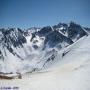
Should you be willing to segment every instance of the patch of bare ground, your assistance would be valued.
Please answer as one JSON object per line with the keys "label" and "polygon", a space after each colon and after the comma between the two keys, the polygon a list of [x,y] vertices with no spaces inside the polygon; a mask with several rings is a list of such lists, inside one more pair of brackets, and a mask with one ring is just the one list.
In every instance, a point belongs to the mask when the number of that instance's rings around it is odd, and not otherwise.
{"label": "patch of bare ground", "polygon": [[22,75],[19,73],[16,74],[18,75],[12,76],[13,75],[9,76],[6,74],[7,75],[1,74],[0,75],[0,79],[10,80],[13,79],[22,79]]}

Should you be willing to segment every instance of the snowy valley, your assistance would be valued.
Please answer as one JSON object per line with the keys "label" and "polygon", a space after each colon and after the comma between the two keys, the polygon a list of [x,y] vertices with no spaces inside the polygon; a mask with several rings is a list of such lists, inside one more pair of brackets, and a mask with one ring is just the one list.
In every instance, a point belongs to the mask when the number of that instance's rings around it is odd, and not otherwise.
{"label": "snowy valley", "polygon": [[73,22],[68,23],[70,24],[60,23],[57,25],[52,26],[48,26],[41,28],[30,28],[26,30],[22,30],[18,28],[16,28],[0,29],[0,75],[11,76],[17,76],[18,73],[22,75],[22,79],[15,79],[17,78],[10,80],[0,80],[0,84],[6,86],[18,86],[20,90],[90,90],[90,64],[90,38],[90,28],[85,28],[80,25]]}

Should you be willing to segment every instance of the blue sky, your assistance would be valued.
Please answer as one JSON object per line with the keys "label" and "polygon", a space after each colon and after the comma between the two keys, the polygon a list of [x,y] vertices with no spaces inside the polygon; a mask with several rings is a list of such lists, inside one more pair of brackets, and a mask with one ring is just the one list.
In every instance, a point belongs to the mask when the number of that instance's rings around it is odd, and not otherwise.
{"label": "blue sky", "polygon": [[77,23],[81,24],[81,25],[90,27],[90,0],[0,0],[0,27],[14,27],[27,28],[35,26],[37,27],[41,26],[42,28],[42,26],[58,24],[60,22],[64,22],[68,23],[70,21],[75,21]]}

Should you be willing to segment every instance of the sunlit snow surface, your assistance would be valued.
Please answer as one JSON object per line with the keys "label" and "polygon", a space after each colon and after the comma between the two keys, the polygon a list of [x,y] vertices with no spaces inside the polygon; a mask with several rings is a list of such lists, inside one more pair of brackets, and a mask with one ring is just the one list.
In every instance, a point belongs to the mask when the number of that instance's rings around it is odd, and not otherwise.
{"label": "sunlit snow surface", "polygon": [[[24,74],[22,78],[23,79],[6,80],[0,80],[0,86],[13,86],[11,87],[15,86],[19,87],[19,90],[90,90],[90,36],[85,36],[83,37],[73,44],[66,48],[60,51],[59,52],[56,57],[56,62],[54,62],[54,64],[50,67],[46,69],[40,70],[42,71],[36,72],[31,74],[31,73]],[[67,53],[62,57],[61,53],[64,52],[69,52]]]}

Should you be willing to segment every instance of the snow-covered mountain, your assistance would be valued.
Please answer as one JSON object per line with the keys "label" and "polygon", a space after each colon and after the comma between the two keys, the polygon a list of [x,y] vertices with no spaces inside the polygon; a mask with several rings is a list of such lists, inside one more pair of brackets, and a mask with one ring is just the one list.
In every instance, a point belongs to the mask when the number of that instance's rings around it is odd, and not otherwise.
{"label": "snow-covered mountain", "polygon": [[21,73],[30,72],[47,68],[52,66],[58,59],[55,58],[59,57],[63,57],[70,51],[66,51],[60,52],[63,50],[68,47],[72,45],[80,39],[85,36],[88,36],[90,32],[88,28],[85,28],[80,25],[77,24],[73,22],[72,21],[69,25],[64,23],[60,23],[57,25],[52,26],[48,26],[41,28],[30,28],[26,30],[22,30],[18,28],[16,28],[0,29],[0,72],[3,73],[17,73],[17,72]]}

